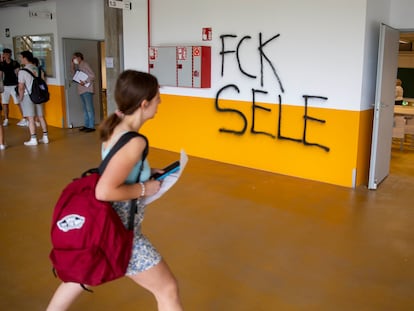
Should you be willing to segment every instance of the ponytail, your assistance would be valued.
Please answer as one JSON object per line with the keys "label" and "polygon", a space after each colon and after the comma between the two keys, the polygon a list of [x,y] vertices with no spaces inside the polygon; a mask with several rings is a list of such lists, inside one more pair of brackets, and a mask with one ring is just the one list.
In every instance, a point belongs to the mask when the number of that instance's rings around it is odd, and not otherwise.
{"label": "ponytail", "polygon": [[119,117],[114,113],[109,116],[100,124],[99,129],[99,134],[101,141],[107,141],[111,136],[116,126],[121,122],[121,118]]}

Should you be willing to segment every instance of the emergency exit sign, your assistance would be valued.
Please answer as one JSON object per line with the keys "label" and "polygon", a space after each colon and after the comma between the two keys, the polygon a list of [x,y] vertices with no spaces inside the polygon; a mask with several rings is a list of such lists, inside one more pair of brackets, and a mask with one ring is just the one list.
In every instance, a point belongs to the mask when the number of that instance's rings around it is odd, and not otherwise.
{"label": "emergency exit sign", "polygon": [[130,1],[116,0],[108,0],[108,3],[109,7],[114,8],[123,9],[127,9],[131,10],[131,3]]}

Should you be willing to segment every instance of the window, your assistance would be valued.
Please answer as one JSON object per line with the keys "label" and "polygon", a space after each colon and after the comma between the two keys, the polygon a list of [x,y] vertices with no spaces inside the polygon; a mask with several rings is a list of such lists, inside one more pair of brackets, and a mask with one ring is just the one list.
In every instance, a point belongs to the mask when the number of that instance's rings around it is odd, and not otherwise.
{"label": "window", "polygon": [[13,38],[13,42],[15,55],[15,59],[18,60],[21,52],[25,50],[31,51],[35,57],[39,59],[40,66],[45,70],[47,77],[55,77],[54,63],[53,42],[53,34],[45,34],[41,35],[31,35],[17,36]]}

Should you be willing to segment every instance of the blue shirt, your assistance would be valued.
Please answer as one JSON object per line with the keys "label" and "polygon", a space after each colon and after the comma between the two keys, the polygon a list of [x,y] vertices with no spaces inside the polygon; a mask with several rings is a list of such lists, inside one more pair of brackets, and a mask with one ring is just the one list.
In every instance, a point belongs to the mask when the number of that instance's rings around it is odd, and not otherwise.
{"label": "blue shirt", "polygon": [[[139,171],[142,165],[142,161],[140,159],[140,161],[136,163],[132,170],[125,181],[126,184],[132,184],[137,182],[137,178],[139,173]],[[140,180],[142,182],[147,181],[150,177],[151,171],[149,163],[145,158],[143,165],[143,169],[141,173]],[[106,148],[106,150],[102,144],[102,152],[101,150],[102,159],[104,159],[107,155],[113,146],[112,144],[109,148]],[[123,132],[121,135],[124,134]]]}

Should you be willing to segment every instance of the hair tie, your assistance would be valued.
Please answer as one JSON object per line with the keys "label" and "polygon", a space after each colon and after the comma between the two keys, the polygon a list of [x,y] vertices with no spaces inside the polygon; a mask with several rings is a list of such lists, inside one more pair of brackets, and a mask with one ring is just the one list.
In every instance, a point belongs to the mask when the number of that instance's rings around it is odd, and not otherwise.
{"label": "hair tie", "polygon": [[123,114],[125,113],[121,112],[118,108],[117,110],[116,108],[115,113],[117,116],[118,117],[121,119],[123,119],[125,115]]}

